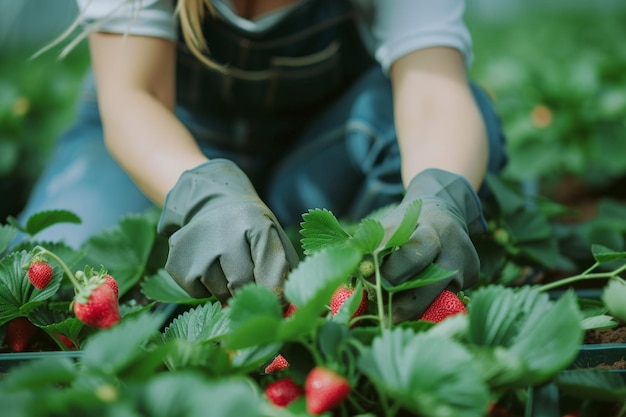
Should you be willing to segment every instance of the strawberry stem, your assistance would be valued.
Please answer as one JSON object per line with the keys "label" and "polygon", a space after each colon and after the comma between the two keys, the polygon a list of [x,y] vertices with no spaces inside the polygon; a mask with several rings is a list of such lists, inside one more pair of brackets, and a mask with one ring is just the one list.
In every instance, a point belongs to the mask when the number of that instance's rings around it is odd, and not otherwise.
{"label": "strawberry stem", "polygon": [[383,301],[382,286],[382,280],[380,271],[380,267],[379,258],[375,252],[373,258],[375,273],[375,287],[377,302],[377,307],[379,323],[382,332],[385,328],[384,305]]}
{"label": "strawberry stem", "polygon": [[599,262],[595,262],[592,266],[580,274],[549,283],[543,285],[539,287],[539,291],[544,292],[551,290],[560,286],[572,284],[572,283],[589,279],[622,279],[618,276],[621,272],[626,271],[626,264],[612,271],[597,273],[590,273],[601,264]]}
{"label": "strawberry stem", "polygon": [[50,251],[38,245],[33,249],[38,252],[46,255],[54,259],[62,268],[76,289],[79,289],[81,286],[79,282],[75,276],[69,268],[62,259],[60,259],[57,255]]}

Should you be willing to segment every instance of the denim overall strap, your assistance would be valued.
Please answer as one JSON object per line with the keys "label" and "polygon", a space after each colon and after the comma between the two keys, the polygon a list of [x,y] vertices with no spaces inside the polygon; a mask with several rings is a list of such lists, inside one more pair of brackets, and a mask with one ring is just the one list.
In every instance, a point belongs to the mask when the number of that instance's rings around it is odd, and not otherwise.
{"label": "denim overall strap", "polygon": [[222,67],[222,71],[209,68],[194,56],[181,41],[177,56],[179,80],[177,88],[179,104],[194,113],[207,113],[220,118],[242,118],[250,120],[283,118],[313,113],[336,98],[356,77],[373,64],[373,60],[362,44],[356,25],[353,9],[348,0],[306,0],[296,4],[281,21],[266,31],[259,33],[250,32],[234,26],[219,16],[208,15],[203,25],[204,35],[210,50],[208,58]]}

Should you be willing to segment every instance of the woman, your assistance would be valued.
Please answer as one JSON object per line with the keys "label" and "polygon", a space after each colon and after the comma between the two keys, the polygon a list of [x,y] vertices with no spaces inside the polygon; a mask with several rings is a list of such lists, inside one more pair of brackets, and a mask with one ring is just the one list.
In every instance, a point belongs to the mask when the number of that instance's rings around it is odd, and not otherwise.
{"label": "woman", "polygon": [[[145,209],[154,203],[164,208],[158,231],[171,239],[166,269],[191,296],[214,295],[224,301],[243,284],[254,281],[279,292],[285,278],[299,260],[282,227],[297,224],[303,212],[316,207],[327,208],[339,217],[359,219],[378,207],[400,202],[400,209],[419,197],[423,202],[420,223],[410,242],[385,260],[382,273],[394,284],[411,278],[432,262],[458,272],[449,280],[396,298],[395,321],[417,317],[444,288],[459,290],[478,282],[479,261],[469,235],[485,230],[478,195],[486,170],[498,171],[504,163],[503,141],[497,117],[487,97],[467,79],[472,58],[471,37],[463,21],[463,0],[211,0],[79,0],[80,18],[89,40],[94,75],[87,77],[77,124],[61,139],[49,169],[42,177],[23,216],[50,207],[75,210],[83,219],[81,226],[59,226],[48,231],[76,245],[96,230],[115,223],[121,215]],[[391,211],[382,221],[388,228],[399,222],[399,210]]]}

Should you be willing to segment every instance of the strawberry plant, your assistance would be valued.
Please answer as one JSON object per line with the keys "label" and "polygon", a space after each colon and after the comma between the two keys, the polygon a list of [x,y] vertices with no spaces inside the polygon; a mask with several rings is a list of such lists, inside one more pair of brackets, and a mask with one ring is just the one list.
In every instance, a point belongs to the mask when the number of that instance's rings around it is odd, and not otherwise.
{"label": "strawberry plant", "polygon": [[[76,215],[67,211],[56,210],[35,214],[22,225],[11,217],[0,229],[0,328],[4,328],[3,352],[29,352],[79,349],[88,336],[101,329],[116,325],[126,316],[130,317],[144,309],[163,308],[168,302],[160,302],[142,292],[141,285],[152,275],[156,275],[163,262],[159,256],[159,243],[155,230],[158,213],[150,211],[140,215],[133,215],[122,219],[118,225],[93,236],[81,248],[71,248],[60,242],[41,242],[37,240],[38,233],[48,227],[60,222],[81,222]],[[167,300],[168,290],[176,285],[163,279],[156,285],[152,284],[145,293],[155,292]],[[19,342],[15,342],[15,323],[21,323]],[[16,241],[19,232],[28,238]],[[168,295],[175,296],[176,290]],[[25,332],[31,328],[37,331]]]}
{"label": "strawberry plant", "polygon": [[[163,328],[164,312],[145,308],[122,315],[119,323],[84,337],[79,359],[56,357],[15,367],[0,383],[0,400],[9,398],[17,413],[32,415],[63,415],[70,412],[99,415],[110,413],[151,416],[182,415],[310,416],[483,416],[497,403],[523,412],[527,389],[550,380],[573,361],[582,340],[583,316],[577,299],[571,291],[555,300],[539,287],[514,288],[495,284],[482,286],[461,296],[446,293],[439,302],[444,319],[391,322],[394,294],[447,278],[451,272],[432,265],[409,281],[393,287],[380,272],[386,255],[400,247],[418,224],[420,201],[409,206],[398,228],[385,236],[375,214],[356,225],[342,225],[328,210],[312,210],[304,214],[301,231],[303,259],[286,280],[282,301],[270,289],[252,284],[243,287],[224,305],[213,299],[191,301],[183,296],[160,267],[142,280],[141,291],[160,300],[187,300],[186,308]],[[332,301],[338,291],[344,294],[339,304]],[[62,278],[60,270],[57,277],[44,292]],[[120,296],[127,286],[120,279]],[[49,259],[53,269],[59,266]]]}

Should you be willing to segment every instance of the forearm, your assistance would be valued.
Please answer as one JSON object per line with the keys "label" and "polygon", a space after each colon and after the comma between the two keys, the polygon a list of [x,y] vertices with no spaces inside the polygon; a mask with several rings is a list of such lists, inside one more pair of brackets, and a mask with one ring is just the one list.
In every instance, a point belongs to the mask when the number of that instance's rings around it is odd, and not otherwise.
{"label": "forearm", "polygon": [[108,106],[109,110],[101,110],[103,121],[106,145],[111,153],[145,194],[158,205],[162,205],[168,192],[174,185],[184,170],[190,169],[208,160],[201,152],[192,136],[169,109],[149,94],[139,91],[134,91],[118,96],[114,106]]}
{"label": "forearm", "polygon": [[[460,100],[449,100],[438,96],[413,107],[414,113],[405,117],[400,117],[397,126],[402,158],[402,176],[405,186],[417,174],[427,168],[439,168],[463,175],[477,190],[482,182],[485,174],[488,156],[488,148],[484,124],[471,96]],[[461,97],[466,95],[456,94]]]}
{"label": "forearm", "polygon": [[174,185],[183,172],[206,161],[194,139],[175,115],[175,43],[163,39],[135,36],[124,37],[120,35],[103,33],[92,33],[89,38],[92,62],[98,90],[98,102],[103,125],[106,145],[109,151],[146,195],[158,205],[163,205],[167,193]]}
{"label": "forearm", "polygon": [[468,84],[460,56],[453,52],[442,48],[425,51],[402,59],[392,70],[396,127],[402,158],[402,178],[406,186],[416,174],[428,168],[439,168],[462,175],[478,190],[483,180],[488,162],[488,145],[485,126]]}

